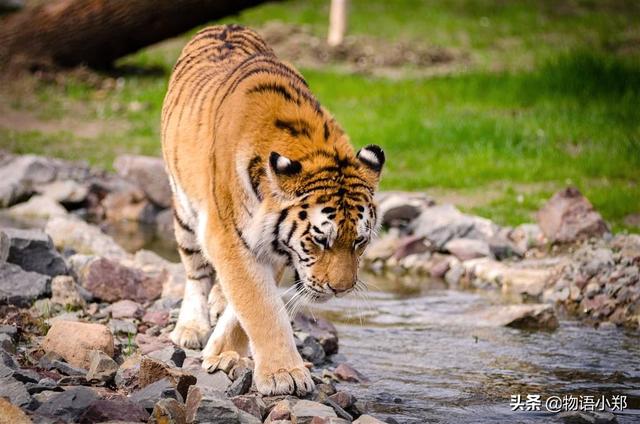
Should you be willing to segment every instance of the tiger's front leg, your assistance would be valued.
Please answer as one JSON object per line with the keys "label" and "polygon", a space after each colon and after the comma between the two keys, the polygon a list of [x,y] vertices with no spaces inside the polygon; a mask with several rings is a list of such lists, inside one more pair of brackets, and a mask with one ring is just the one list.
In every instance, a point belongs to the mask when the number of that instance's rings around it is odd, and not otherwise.
{"label": "tiger's front leg", "polygon": [[[296,348],[290,321],[278,293],[272,268],[257,261],[239,240],[228,237],[215,237],[207,235],[208,249],[211,254],[228,305],[218,325],[225,324],[230,331],[233,329],[233,316],[247,335],[255,365],[254,377],[258,391],[265,395],[292,394],[303,395],[312,391],[314,386],[311,376]],[[212,337],[210,349],[206,349],[203,356],[203,366],[209,369],[218,358],[212,356],[221,356],[224,343],[215,348],[216,339]]]}

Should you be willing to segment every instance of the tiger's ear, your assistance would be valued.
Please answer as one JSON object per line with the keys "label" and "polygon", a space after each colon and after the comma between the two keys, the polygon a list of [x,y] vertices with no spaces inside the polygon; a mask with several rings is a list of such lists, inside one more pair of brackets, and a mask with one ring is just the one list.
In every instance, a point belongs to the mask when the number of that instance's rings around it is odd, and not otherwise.
{"label": "tiger's ear", "polygon": [[368,172],[373,178],[375,184],[377,185],[382,168],[385,162],[385,155],[383,150],[378,145],[367,145],[358,151],[356,155],[358,159],[365,167]]}
{"label": "tiger's ear", "polygon": [[291,198],[295,197],[295,192],[298,185],[299,176],[302,170],[302,166],[300,162],[296,160],[292,160],[275,152],[271,152],[269,157],[271,181],[273,189],[285,198]]}

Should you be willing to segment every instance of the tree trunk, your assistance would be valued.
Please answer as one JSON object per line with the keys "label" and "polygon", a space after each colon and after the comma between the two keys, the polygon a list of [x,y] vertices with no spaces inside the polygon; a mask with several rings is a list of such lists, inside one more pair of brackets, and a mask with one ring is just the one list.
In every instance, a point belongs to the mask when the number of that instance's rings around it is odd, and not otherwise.
{"label": "tree trunk", "polygon": [[329,29],[327,43],[333,47],[340,45],[343,41],[347,25],[347,16],[348,0],[331,0]]}
{"label": "tree trunk", "polygon": [[83,64],[96,68],[110,67],[115,60],[149,45],[180,34],[199,25],[238,12],[243,9],[260,3],[265,0],[52,0],[10,15],[0,21],[0,67],[11,64],[32,69],[47,65],[70,67]]}

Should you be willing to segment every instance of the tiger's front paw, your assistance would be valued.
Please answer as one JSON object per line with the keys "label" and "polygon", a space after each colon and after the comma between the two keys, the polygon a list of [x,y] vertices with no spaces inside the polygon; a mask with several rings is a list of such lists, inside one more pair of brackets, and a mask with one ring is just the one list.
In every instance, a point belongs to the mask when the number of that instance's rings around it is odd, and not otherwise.
{"label": "tiger's front paw", "polygon": [[235,351],[225,351],[215,355],[203,356],[202,368],[204,369],[209,373],[213,373],[219,370],[224,372],[229,375],[235,367],[253,368],[253,363],[249,358],[241,357],[239,353]]}
{"label": "tiger's front paw", "polygon": [[177,322],[175,329],[170,333],[170,338],[173,343],[179,346],[189,349],[199,349],[205,345],[209,336],[210,331],[209,322],[190,321],[183,323]]}
{"label": "tiger's front paw", "polygon": [[303,396],[314,391],[314,383],[311,377],[311,372],[303,365],[300,366],[291,368],[282,368],[275,370],[265,370],[257,369],[255,372],[255,381],[258,391],[265,396],[294,394],[292,395]]}

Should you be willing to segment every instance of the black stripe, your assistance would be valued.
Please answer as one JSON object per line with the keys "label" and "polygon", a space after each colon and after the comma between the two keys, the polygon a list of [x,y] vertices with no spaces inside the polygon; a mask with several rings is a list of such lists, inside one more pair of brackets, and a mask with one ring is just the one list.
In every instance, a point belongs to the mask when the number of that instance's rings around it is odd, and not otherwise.
{"label": "black stripe", "polygon": [[292,237],[294,233],[297,228],[297,223],[295,220],[292,225],[289,233],[287,237],[286,243],[289,244]]}
{"label": "black stripe", "polygon": [[285,131],[289,133],[292,137],[297,137],[301,134],[305,135],[307,138],[311,138],[310,131],[310,125],[306,121],[300,120],[292,121],[288,121],[280,119],[276,119],[274,124],[277,128]]}
{"label": "black stripe", "polygon": [[293,98],[291,94],[283,85],[276,83],[261,83],[247,90],[246,94],[260,93],[269,92],[274,93],[279,95],[287,101],[295,103],[299,105],[300,104],[299,100]]}
{"label": "black stripe", "polygon": [[192,248],[184,247],[180,245],[178,245],[178,249],[183,253],[190,256],[201,253],[201,250],[197,248]]}
{"label": "black stripe", "polygon": [[184,230],[193,234],[194,232],[179,216],[175,208],[173,211],[175,222],[177,222],[178,226]]}

